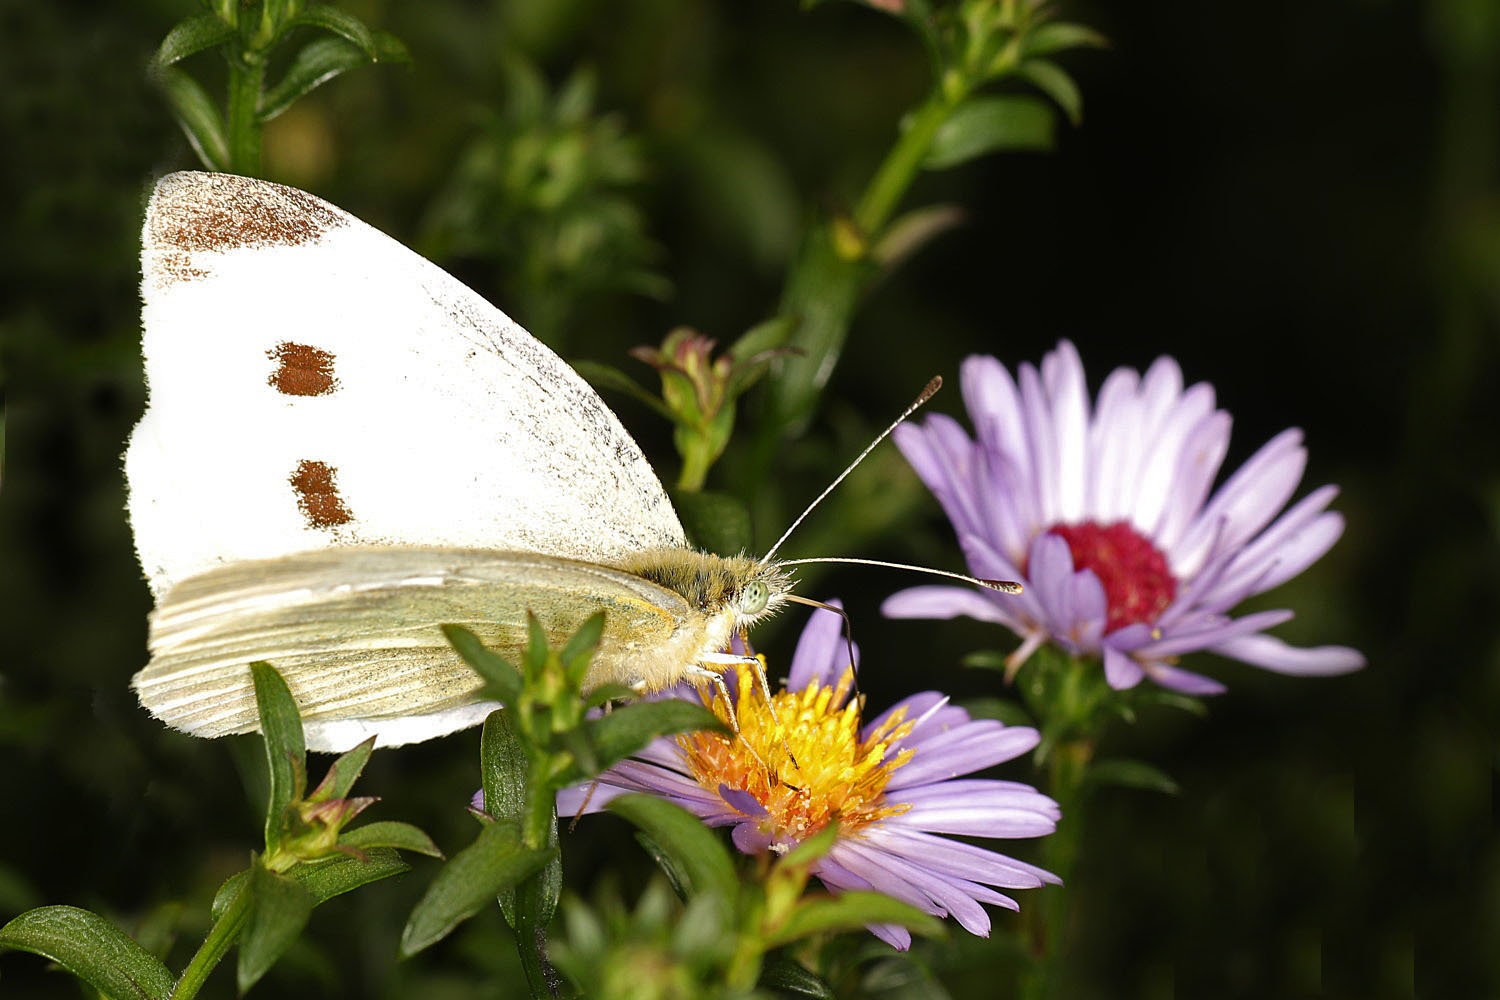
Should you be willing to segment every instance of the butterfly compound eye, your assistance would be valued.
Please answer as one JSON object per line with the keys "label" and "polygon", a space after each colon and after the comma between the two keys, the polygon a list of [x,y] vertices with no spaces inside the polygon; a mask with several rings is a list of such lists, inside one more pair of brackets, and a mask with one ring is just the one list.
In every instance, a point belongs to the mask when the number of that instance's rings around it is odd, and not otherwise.
{"label": "butterfly compound eye", "polygon": [[742,592],[739,604],[741,613],[747,615],[757,614],[765,609],[768,603],[770,595],[769,587],[765,582],[758,580],[753,580],[746,584]]}

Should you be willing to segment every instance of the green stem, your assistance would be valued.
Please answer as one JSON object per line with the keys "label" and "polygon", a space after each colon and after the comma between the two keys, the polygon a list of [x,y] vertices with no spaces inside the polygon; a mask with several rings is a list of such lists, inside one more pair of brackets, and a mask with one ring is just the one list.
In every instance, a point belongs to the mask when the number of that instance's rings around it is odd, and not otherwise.
{"label": "green stem", "polygon": [[853,219],[861,234],[869,240],[878,234],[906,193],[925,161],[938,131],[966,94],[967,87],[951,85],[939,86],[916,113],[880,166],[854,210]]}
{"label": "green stem", "polygon": [[[1046,686],[1045,729],[1058,735],[1048,757],[1048,792],[1059,805],[1062,815],[1056,831],[1042,841],[1042,866],[1068,883],[1073,875],[1085,822],[1087,796],[1086,779],[1106,717],[1099,709],[1108,692],[1099,663],[1060,655],[1043,668],[1051,672]],[[1069,930],[1071,891],[1060,886],[1048,886],[1038,893],[1026,920],[1026,932],[1032,963],[1022,976],[1022,1000],[1044,1000],[1057,994]]]}
{"label": "green stem", "polygon": [[879,236],[921,170],[937,132],[969,90],[957,77],[951,74],[940,81],[900,135],[876,171],[853,211],[852,226],[840,221],[820,223],[806,236],[790,271],[779,308],[780,315],[796,318],[796,328],[787,345],[801,350],[802,357],[788,359],[780,376],[771,386],[772,398],[769,412],[760,429],[752,469],[759,481],[767,476],[767,459],[778,450],[782,438],[805,422],[837,362],[862,293],[874,271],[865,250]]}
{"label": "green stem", "polygon": [[265,72],[265,60],[261,54],[242,50],[229,58],[229,72],[227,114],[227,136],[230,172],[251,176],[260,175],[261,137],[261,124],[258,118],[258,109],[263,87]]}
{"label": "green stem", "polygon": [[[542,906],[545,869],[518,884],[515,890],[515,930],[518,953],[533,1000],[555,1000],[560,994],[561,977],[547,959],[546,928],[538,919]],[[526,848],[544,848],[549,844],[555,796],[542,776],[543,769],[534,763],[529,777],[522,820],[522,842]]]}
{"label": "green stem", "polygon": [[240,934],[249,915],[251,906],[250,881],[248,877],[243,880],[178,980],[169,1000],[191,1000]]}
{"label": "green stem", "polygon": [[712,463],[707,447],[690,447],[681,452],[683,462],[676,487],[683,492],[698,492],[702,490]]}

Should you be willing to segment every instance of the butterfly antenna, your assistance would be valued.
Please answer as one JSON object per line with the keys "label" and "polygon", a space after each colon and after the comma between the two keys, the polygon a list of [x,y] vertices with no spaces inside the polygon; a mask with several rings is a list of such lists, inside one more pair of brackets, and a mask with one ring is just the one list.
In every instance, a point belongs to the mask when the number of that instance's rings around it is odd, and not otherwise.
{"label": "butterfly antenna", "polygon": [[[1024,592],[1023,586],[1020,582],[975,577],[969,575],[916,565],[869,559],[849,557],[819,557],[783,561],[778,565],[785,566],[822,563],[843,563],[874,566],[909,571],[955,579],[1005,594],[1020,594]],[[803,600],[790,595],[785,595],[788,600]]]}
{"label": "butterfly antenna", "polygon": [[766,564],[790,535],[815,508],[887,437],[902,423],[931,398],[942,386],[941,376],[934,376],[912,404],[879,435],[810,503],[758,562]]}

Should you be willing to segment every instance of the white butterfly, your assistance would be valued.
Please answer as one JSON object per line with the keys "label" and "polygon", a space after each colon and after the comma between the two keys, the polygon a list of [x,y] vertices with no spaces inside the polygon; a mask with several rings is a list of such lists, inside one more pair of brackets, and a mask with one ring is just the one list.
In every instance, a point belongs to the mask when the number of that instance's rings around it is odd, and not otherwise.
{"label": "white butterfly", "polygon": [[695,553],[656,475],[616,417],[574,371],[511,320],[439,268],[334,206],[293,188],[231,175],[193,172],[164,177],[150,199],[143,236],[143,351],[151,402],[126,452],[130,515],[140,559],[158,604],[151,620],[150,663],[133,680],[144,707],[170,725],[202,737],[252,731],[259,722],[247,663],[267,659],[284,674],[304,716],[308,747],[336,752],[375,734],[381,746],[423,740],[478,723],[496,705],[479,700],[480,679],[449,648],[437,624],[463,623],[504,653],[519,649],[530,609],[556,641],[603,607],[607,626],[587,681],[658,690],[707,665],[722,667],[727,639],[787,600],[788,578],[776,563]]}

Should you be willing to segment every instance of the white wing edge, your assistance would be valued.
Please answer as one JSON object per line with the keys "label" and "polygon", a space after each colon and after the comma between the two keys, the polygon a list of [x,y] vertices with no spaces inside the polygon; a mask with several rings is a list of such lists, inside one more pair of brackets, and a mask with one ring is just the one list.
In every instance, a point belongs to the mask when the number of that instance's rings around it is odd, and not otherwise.
{"label": "white wing edge", "polygon": [[429,740],[480,724],[495,710],[504,707],[497,701],[483,701],[424,715],[397,717],[377,717],[305,722],[304,734],[307,748],[312,751],[342,753],[362,743],[372,735],[376,737],[375,748],[395,747]]}

